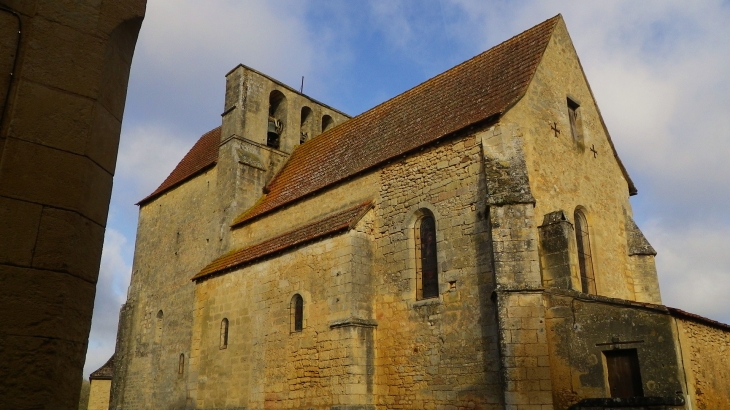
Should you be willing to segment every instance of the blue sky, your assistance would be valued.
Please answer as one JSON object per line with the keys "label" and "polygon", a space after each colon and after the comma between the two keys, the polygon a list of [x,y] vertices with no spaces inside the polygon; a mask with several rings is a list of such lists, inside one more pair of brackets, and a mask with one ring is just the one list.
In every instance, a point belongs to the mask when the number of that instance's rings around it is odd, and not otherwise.
{"label": "blue sky", "polygon": [[728,323],[730,318],[730,212],[730,89],[730,1],[615,0],[608,2],[567,1],[405,0],[345,1],[257,1],[213,0],[202,3],[191,0],[149,0],[133,63],[86,364],[85,377],[113,354],[119,306],[124,303],[131,270],[138,209],[134,204],[158,186],[202,133],[220,125],[226,72],[241,62],[297,88],[305,76],[304,93],[354,116],[557,14],[562,13],[617,150],[640,192],[632,201],[636,220],[658,252],[657,261],[664,303]]}

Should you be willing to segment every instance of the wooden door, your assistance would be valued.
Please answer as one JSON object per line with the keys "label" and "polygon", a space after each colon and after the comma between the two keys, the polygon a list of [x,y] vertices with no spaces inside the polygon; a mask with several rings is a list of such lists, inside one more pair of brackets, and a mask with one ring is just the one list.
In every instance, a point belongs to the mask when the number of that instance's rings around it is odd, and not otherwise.
{"label": "wooden door", "polygon": [[624,349],[620,350],[605,351],[604,354],[606,359],[609,385],[611,397],[621,398],[632,397],[639,397],[643,396],[643,391],[640,373],[639,361],[636,349]]}

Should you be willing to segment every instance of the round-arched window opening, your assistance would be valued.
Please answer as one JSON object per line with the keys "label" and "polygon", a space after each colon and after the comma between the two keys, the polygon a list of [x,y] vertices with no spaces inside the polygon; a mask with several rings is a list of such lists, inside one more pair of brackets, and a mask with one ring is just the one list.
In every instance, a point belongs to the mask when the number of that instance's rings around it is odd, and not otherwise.
{"label": "round-arched window opening", "polygon": [[589,229],[586,217],[582,209],[577,208],[574,213],[576,241],[580,274],[582,292],[589,294],[596,294],[596,288],[592,257],[591,244],[589,233]]}
{"label": "round-arched window opening", "polygon": [[302,296],[296,293],[292,298],[290,307],[291,311],[292,329],[293,332],[301,332],[303,329],[303,320],[304,302]]}
{"label": "round-arched window opening", "polygon": [[417,212],[418,217],[413,227],[415,243],[416,275],[416,300],[439,298],[439,284],[436,229],[436,222],[433,213],[427,209],[422,209]]}

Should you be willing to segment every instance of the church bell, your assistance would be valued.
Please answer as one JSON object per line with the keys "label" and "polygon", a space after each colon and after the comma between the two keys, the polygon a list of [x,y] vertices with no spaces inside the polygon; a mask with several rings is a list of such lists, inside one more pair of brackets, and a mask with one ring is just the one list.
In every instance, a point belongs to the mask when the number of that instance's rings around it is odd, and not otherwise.
{"label": "church bell", "polygon": [[279,139],[281,132],[283,128],[283,124],[279,120],[275,118],[270,116],[268,121],[267,140],[267,146],[275,148],[279,148]]}

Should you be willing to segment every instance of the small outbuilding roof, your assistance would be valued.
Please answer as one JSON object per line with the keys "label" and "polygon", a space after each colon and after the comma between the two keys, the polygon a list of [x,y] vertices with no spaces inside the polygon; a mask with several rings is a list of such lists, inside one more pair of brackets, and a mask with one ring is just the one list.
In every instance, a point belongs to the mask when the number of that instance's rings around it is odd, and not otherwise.
{"label": "small outbuilding roof", "polygon": [[111,380],[113,376],[114,366],[114,354],[104,365],[95,371],[90,374],[89,380]]}

